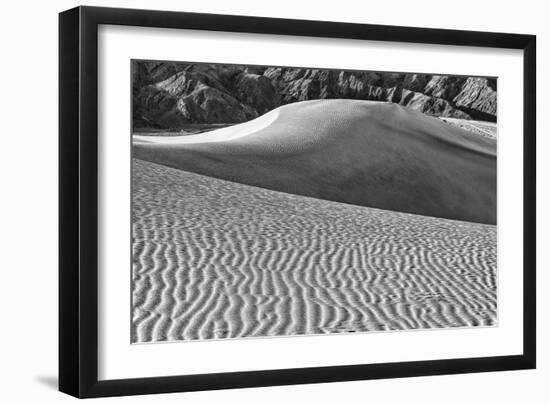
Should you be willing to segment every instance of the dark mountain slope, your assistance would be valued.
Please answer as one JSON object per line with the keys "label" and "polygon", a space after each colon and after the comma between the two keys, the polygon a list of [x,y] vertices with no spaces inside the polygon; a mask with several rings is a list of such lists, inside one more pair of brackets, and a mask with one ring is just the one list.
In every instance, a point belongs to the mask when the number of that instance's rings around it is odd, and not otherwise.
{"label": "dark mountain slope", "polygon": [[296,68],[226,65],[195,64],[164,62],[148,62],[134,61],[133,72],[133,94],[134,128],[151,127],[170,129],[178,129],[190,123],[237,123],[247,121],[279,106],[299,101],[318,99],[355,99],[393,102],[430,115],[457,118],[496,121],[497,98],[496,79],[415,74],[345,71]]}

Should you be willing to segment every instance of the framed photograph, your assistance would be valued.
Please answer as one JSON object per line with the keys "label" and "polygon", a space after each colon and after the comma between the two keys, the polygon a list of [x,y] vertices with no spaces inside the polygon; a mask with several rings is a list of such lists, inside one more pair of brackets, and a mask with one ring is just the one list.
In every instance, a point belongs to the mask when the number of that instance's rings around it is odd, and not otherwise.
{"label": "framed photograph", "polygon": [[60,140],[60,334],[59,389],[78,398],[523,369],[535,368],[535,36],[525,35],[157,11],[79,7],[59,14]]}

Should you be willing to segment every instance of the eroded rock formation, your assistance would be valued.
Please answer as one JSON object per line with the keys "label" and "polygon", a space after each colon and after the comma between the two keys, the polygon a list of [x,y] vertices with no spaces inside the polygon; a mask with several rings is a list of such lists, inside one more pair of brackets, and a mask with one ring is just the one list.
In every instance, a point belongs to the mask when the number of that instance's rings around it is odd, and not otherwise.
{"label": "eroded rock formation", "polygon": [[398,73],[368,72],[276,67],[194,64],[167,62],[149,62],[135,61],[133,68],[133,94],[134,128],[147,127],[170,129],[178,129],[190,123],[239,123],[255,118],[278,106],[294,102],[316,99],[355,99],[393,102],[435,116],[496,121],[497,100],[496,79],[489,78]]}

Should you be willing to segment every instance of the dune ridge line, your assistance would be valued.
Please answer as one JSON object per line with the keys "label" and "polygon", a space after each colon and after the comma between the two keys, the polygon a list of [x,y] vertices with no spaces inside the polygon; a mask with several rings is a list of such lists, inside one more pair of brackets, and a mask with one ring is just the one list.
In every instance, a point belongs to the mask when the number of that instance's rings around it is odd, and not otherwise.
{"label": "dune ridge line", "polygon": [[228,127],[218,129],[203,133],[193,135],[171,136],[159,136],[137,135],[133,135],[133,141],[139,143],[139,142],[165,144],[192,144],[201,143],[226,142],[248,136],[267,127],[275,121],[279,114],[279,110],[275,109],[253,120]]}

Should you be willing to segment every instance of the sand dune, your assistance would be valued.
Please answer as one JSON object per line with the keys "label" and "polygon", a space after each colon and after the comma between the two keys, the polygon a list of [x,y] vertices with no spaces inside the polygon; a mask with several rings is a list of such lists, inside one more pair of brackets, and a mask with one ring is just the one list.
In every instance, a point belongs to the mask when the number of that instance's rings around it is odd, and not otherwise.
{"label": "sand dune", "polygon": [[496,320],[496,226],[399,213],[305,197],[216,179],[134,159],[133,166],[133,309],[132,342],[146,342],[265,336],[494,325]]}
{"label": "sand dune", "polygon": [[202,144],[202,143],[227,142],[244,137],[259,131],[271,125],[277,118],[279,114],[279,110],[275,109],[257,118],[247,122],[198,134],[178,136],[169,136],[161,137],[154,135],[134,135],[133,140],[134,144],[149,143],[159,143],[165,145]]}
{"label": "sand dune", "polygon": [[221,140],[223,136],[212,132],[198,135],[190,140],[161,137],[150,139],[134,137],[134,157],[205,175],[274,190],[317,198],[397,211],[490,224],[496,223],[496,142],[439,120],[394,104],[352,100],[317,100],[286,105],[277,109],[271,120],[264,116],[261,124],[252,122],[246,127],[234,129],[230,138],[223,141],[208,141],[208,137]]}

